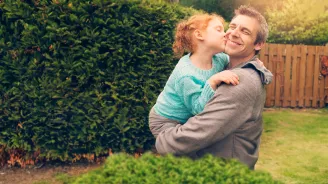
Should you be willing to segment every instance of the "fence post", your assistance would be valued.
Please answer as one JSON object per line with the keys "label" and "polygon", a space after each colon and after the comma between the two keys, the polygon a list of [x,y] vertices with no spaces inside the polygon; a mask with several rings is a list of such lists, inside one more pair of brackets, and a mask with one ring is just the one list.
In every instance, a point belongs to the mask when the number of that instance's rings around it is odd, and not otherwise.
{"label": "fence post", "polygon": [[300,60],[299,64],[300,68],[299,73],[300,78],[299,85],[299,101],[298,106],[300,107],[304,107],[304,103],[305,85],[305,69],[306,63],[307,47],[306,45],[302,45],[301,47]]}
{"label": "fence post", "polygon": [[269,53],[269,69],[273,74],[273,79],[271,83],[268,87],[268,91],[267,91],[270,103],[270,106],[275,106],[275,96],[276,80],[277,76],[276,75],[276,64],[275,57],[277,50],[277,44],[270,44],[269,50],[268,55]]}
{"label": "fence post", "polygon": [[308,46],[308,50],[307,63],[305,72],[306,78],[305,91],[305,107],[311,107],[312,101],[314,100],[313,96],[314,74],[315,54],[315,46]]}
{"label": "fence post", "polygon": [[[324,87],[323,100],[322,104],[320,104],[320,107],[323,107],[328,104],[328,76],[325,76],[323,77],[324,81],[324,85],[323,85]],[[328,56],[328,44],[326,44],[324,48],[324,55]]]}
{"label": "fence post", "polygon": [[320,46],[316,46],[316,53],[314,69],[314,79],[313,92],[313,96],[312,107],[316,107],[318,106],[319,94],[319,78],[320,72],[319,74],[320,59],[320,55],[322,55],[322,47]]}
{"label": "fence post", "polygon": [[297,97],[298,95],[296,89],[297,91],[297,76],[298,54],[299,51],[298,50],[299,47],[297,45],[293,45],[292,66],[292,87],[291,96],[292,98],[291,103],[291,107],[296,107],[296,103]]}
{"label": "fence post", "polygon": [[278,44],[276,48],[277,49],[276,52],[275,63],[274,63],[276,67],[276,75],[275,80],[276,78],[275,84],[276,82],[275,89],[275,100],[274,105],[280,107],[281,105],[281,98],[282,84],[284,71],[284,67],[282,57],[282,45],[280,44]]}
{"label": "fence post", "polygon": [[[272,68],[271,68],[270,64],[269,60],[270,61],[269,55],[270,47],[271,44],[266,43],[264,47],[262,48],[261,55],[261,61],[265,63],[264,64],[272,73]],[[271,90],[273,87],[272,88],[273,84],[273,81],[272,83],[266,86],[266,100],[265,105],[266,107],[270,107],[272,106],[271,101],[272,96],[271,94]]]}
{"label": "fence post", "polygon": [[284,94],[282,107],[286,107],[290,106],[291,98],[291,71],[292,49],[292,45],[288,44],[289,45],[286,45],[285,63],[284,80]]}

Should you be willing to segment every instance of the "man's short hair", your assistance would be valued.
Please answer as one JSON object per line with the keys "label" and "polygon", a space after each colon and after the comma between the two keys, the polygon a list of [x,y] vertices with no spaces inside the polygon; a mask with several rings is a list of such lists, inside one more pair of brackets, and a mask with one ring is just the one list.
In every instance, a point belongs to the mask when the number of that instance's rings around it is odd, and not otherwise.
{"label": "man's short hair", "polygon": [[268,25],[264,16],[255,9],[252,7],[244,5],[242,5],[237,9],[234,11],[235,15],[232,19],[239,15],[243,15],[254,18],[258,21],[260,25],[260,29],[258,30],[256,40],[254,44],[261,43],[265,43],[265,42],[268,37],[269,30],[268,29]]}

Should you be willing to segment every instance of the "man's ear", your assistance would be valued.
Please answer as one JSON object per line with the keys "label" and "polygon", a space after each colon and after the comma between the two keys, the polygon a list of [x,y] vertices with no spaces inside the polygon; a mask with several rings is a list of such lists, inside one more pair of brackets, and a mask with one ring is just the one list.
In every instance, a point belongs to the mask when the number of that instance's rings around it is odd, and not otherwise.
{"label": "man's ear", "polygon": [[196,39],[200,40],[204,40],[204,38],[202,32],[199,30],[197,28],[194,32],[194,35]]}
{"label": "man's ear", "polygon": [[259,43],[255,44],[255,48],[253,48],[257,51],[262,50],[260,49],[264,46],[264,42]]}

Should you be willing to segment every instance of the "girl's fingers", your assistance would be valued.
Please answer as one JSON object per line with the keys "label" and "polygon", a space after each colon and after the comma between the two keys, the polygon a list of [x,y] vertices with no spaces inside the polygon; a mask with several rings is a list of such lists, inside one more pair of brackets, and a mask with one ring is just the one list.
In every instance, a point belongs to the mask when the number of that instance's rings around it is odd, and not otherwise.
{"label": "girl's fingers", "polygon": [[238,85],[239,83],[239,81],[237,77],[232,77],[231,76],[230,81],[233,85]]}
{"label": "girl's fingers", "polygon": [[237,86],[239,83],[239,79],[237,78],[234,79],[236,84]]}
{"label": "girl's fingers", "polygon": [[239,79],[238,75],[233,73],[232,77],[237,79],[238,81]]}
{"label": "girl's fingers", "polygon": [[237,75],[233,78],[237,81],[239,81],[239,77]]}
{"label": "girl's fingers", "polygon": [[229,79],[232,79],[236,84],[240,83],[238,82],[239,80],[238,76],[233,76]]}
{"label": "girl's fingers", "polygon": [[229,84],[231,83],[230,78],[226,78],[222,80],[224,83]]}
{"label": "girl's fingers", "polygon": [[233,78],[231,78],[229,79],[231,84],[234,85],[236,85],[236,83]]}
{"label": "girl's fingers", "polygon": [[233,82],[230,82],[234,85],[235,85],[239,84],[238,80],[235,78],[233,78],[229,79]]}

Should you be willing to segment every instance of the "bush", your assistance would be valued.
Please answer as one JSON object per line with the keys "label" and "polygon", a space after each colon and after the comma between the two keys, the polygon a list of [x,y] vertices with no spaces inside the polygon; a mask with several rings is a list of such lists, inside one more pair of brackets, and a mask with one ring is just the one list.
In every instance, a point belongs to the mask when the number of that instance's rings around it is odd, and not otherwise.
{"label": "bush", "polygon": [[264,183],[262,184],[279,183],[273,180],[270,174],[262,172],[249,170],[246,166],[235,160],[224,160],[208,155],[201,159],[194,161],[187,158],[177,158],[170,155],[163,157],[157,157],[151,154],[147,153],[137,159],[131,156],[124,154],[115,154],[107,159],[105,164],[100,168],[80,176],[71,182],[75,184],[80,183],[88,184],[89,183],[113,183],[117,184],[122,183],[147,183],[151,184],[156,183],[186,183],[190,184],[197,183],[201,184],[206,183],[232,183],[237,184],[248,183],[257,184]]}
{"label": "bush", "polygon": [[179,0],[179,3],[182,5],[195,8],[196,9],[200,9],[210,13],[216,13],[220,15],[226,19],[228,22],[233,16],[234,8],[238,7],[237,4],[241,4],[236,0]]}
{"label": "bush", "polygon": [[149,149],[154,141],[148,127],[148,113],[177,61],[173,59],[171,47],[173,40],[173,33],[176,22],[185,17],[195,12],[193,9],[181,7],[177,5],[148,0],[106,0],[81,1],[77,0],[28,0],[24,1],[9,0],[0,2],[0,79],[0,145],[6,145],[7,149],[21,149],[31,153],[38,152],[40,157],[51,159],[71,160],[74,154],[95,153],[96,156],[107,152],[110,147],[114,151],[133,152],[137,149]]}
{"label": "bush", "polygon": [[316,45],[324,45],[328,43],[328,33],[327,29],[328,23],[328,11],[324,11],[319,14],[311,14],[311,10],[314,11],[321,11],[308,1],[296,0],[287,0],[284,5],[281,9],[276,8],[270,9],[267,12],[268,21],[269,27],[269,35],[268,42],[271,43],[301,44]]}

